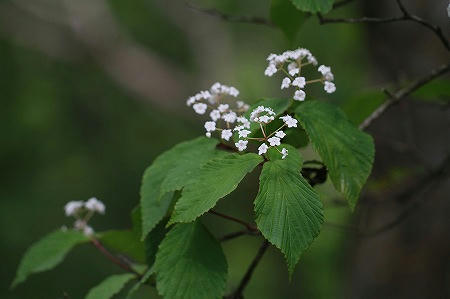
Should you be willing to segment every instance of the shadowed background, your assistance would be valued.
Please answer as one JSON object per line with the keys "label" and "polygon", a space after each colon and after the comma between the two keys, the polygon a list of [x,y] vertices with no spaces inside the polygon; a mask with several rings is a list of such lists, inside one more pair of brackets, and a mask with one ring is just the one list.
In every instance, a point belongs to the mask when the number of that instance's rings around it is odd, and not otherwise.
{"label": "shadowed background", "polygon": [[[66,202],[96,196],[107,205],[106,215],[94,217],[92,224],[97,231],[132,226],[128,211],[138,204],[141,174],[158,154],[176,144],[202,134],[204,119],[185,106],[185,99],[217,81],[237,87],[243,100],[252,103],[263,97],[289,96],[279,89],[282,77],[268,78],[263,75],[267,54],[301,46],[310,49],[321,63],[332,66],[338,91],[332,95],[316,92],[311,94],[330,100],[343,108],[356,125],[384,98],[380,88],[396,88],[449,61],[449,54],[436,37],[425,28],[409,22],[370,25],[336,24],[320,25],[316,17],[307,18],[292,42],[278,29],[263,25],[229,22],[189,7],[184,1],[54,0],[2,0],[0,4],[0,56],[1,140],[0,227],[2,264],[0,298],[81,298],[107,275],[121,272],[90,245],[79,246],[54,270],[36,275],[13,291],[8,290],[21,256],[30,245],[49,232],[72,221],[64,216],[63,207]],[[368,131],[374,136],[376,148],[375,165],[356,212],[351,215],[329,183],[317,187],[325,206],[326,223],[320,236],[303,256],[290,283],[282,255],[271,248],[258,267],[245,293],[246,298],[448,298],[450,294],[450,212],[448,175],[450,147],[449,76],[439,78],[410,96],[377,120]],[[223,244],[229,266],[228,292],[236,286],[262,241],[259,237],[246,236]],[[252,221],[252,203],[257,191],[257,172],[246,178],[235,192],[219,202],[217,210]],[[195,7],[213,8],[230,15],[268,17],[270,1],[210,1],[195,1]],[[356,1],[329,14],[334,17],[394,16],[400,13],[394,1]],[[404,0],[405,5],[414,13],[439,25],[447,35],[450,27],[444,0]],[[206,215],[203,219],[217,236],[240,229],[239,225]],[[393,221],[394,225],[370,236],[360,236],[355,230],[372,231]],[[301,151],[307,159],[316,157],[307,146]],[[154,290],[144,289],[138,297],[146,293],[157,296]]]}

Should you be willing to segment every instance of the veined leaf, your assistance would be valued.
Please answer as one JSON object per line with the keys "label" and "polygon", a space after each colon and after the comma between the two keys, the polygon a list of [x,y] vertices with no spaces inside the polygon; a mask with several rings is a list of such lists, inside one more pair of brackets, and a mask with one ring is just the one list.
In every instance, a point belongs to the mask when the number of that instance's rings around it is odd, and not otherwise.
{"label": "veined leaf", "polygon": [[304,103],[297,108],[296,112],[297,118],[307,133],[312,144],[323,160],[328,169],[330,177],[336,189],[344,194],[352,210],[355,208],[359,195],[360,191],[365,183],[371,171],[374,157],[374,145],[371,136],[361,131],[349,122],[342,111],[333,105],[317,101],[310,101]]}
{"label": "veined leaf", "polygon": [[332,8],[333,6],[334,0],[290,0],[298,9],[305,12],[316,13],[325,13],[329,12]]}
{"label": "veined leaf", "polygon": [[125,273],[123,274],[111,275],[100,283],[100,284],[90,290],[85,299],[109,299],[122,290],[122,289],[126,284],[128,282],[134,278],[136,278],[136,275],[129,273]]}
{"label": "veined leaf", "polygon": [[251,172],[257,165],[263,161],[262,157],[253,153],[249,153],[242,155],[229,153],[222,157],[213,159],[206,163],[197,173],[195,178],[183,190],[181,198],[177,202],[169,224],[177,222],[191,222],[213,207],[214,207],[217,201],[233,191],[248,172]]}
{"label": "veined leaf", "polygon": [[176,224],[173,228],[166,236],[161,244],[156,257],[155,268],[156,273],[157,291],[167,299],[175,299],[179,298],[188,299],[208,299],[221,298],[225,288],[227,275],[227,262],[221,247],[219,243],[199,221],[191,223]]}
{"label": "veined leaf", "polygon": [[305,14],[296,9],[290,0],[272,0],[271,3],[270,13],[270,17],[273,23],[281,29],[285,34],[288,39],[292,41],[295,37],[299,30],[301,25],[305,19]]}
{"label": "veined leaf", "polygon": [[205,137],[201,137],[193,140],[181,143],[175,146],[158,157],[149,168],[145,171],[141,188],[142,237],[142,241],[145,237],[166,214],[172,201],[173,195],[172,191],[181,189],[191,176],[193,172],[218,152],[214,149],[218,142],[216,139],[210,139]]}
{"label": "veined leaf", "polygon": [[31,246],[27,251],[23,257],[18,268],[16,276],[11,287],[15,287],[20,283],[26,280],[29,274],[50,270],[59,264],[73,247],[79,244],[89,241],[89,238],[85,236],[80,232],[71,230],[65,231],[59,230],[49,234]]}
{"label": "veined leaf", "polygon": [[302,160],[298,150],[288,145],[283,145],[289,152],[287,158],[283,160],[278,157],[281,155],[271,154],[268,155],[271,160],[265,163],[260,177],[260,184],[259,191],[255,200],[254,205],[257,226],[266,239],[282,251],[286,258],[290,275],[292,274],[301,255],[309,246],[320,231],[321,225],[323,222],[323,207],[316,192],[301,175]]}

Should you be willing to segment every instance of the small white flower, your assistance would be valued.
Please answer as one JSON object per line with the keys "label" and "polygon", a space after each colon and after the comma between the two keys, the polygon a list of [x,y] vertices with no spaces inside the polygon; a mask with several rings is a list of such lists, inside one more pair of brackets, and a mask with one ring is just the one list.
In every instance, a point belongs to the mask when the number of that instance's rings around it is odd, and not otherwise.
{"label": "small white flower", "polygon": [[79,219],[78,219],[74,222],[73,227],[78,230],[82,230],[86,225],[86,224],[85,220]]}
{"label": "small white flower", "polygon": [[99,214],[104,214],[105,210],[105,207],[103,203],[96,198],[95,197],[91,197],[84,205],[86,209],[91,211],[101,213]]}
{"label": "small white flower", "polygon": [[244,126],[242,125],[238,126],[237,126],[232,130],[235,131],[239,131],[244,129]]}
{"label": "small white flower", "polygon": [[250,127],[250,121],[246,118],[242,116],[241,116],[236,119],[237,122],[242,123],[243,128],[245,128],[249,129]]}
{"label": "small white flower", "polygon": [[303,90],[296,90],[294,95],[293,98],[294,100],[299,101],[303,101],[305,100],[306,94]]}
{"label": "small white flower", "polygon": [[237,117],[236,113],[234,112],[230,112],[225,114],[221,117],[227,122],[230,123],[234,123],[236,121]]}
{"label": "small white flower", "polygon": [[219,110],[215,109],[211,111],[210,114],[209,114],[212,120],[215,121],[219,120],[221,118],[221,114],[220,114]]}
{"label": "small white flower", "polygon": [[317,65],[318,64],[317,60],[314,56],[310,55],[307,56],[307,61],[313,65]]}
{"label": "small white flower", "polygon": [[288,87],[290,86],[291,80],[290,78],[286,77],[282,80],[281,89],[289,88]]}
{"label": "small white flower", "polygon": [[278,71],[275,65],[271,63],[270,63],[266,69],[264,73],[265,75],[270,77]]}
{"label": "small white flower", "polygon": [[282,131],[277,131],[275,134],[275,136],[281,139],[285,137],[287,135]]}
{"label": "small white flower", "polygon": [[240,151],[244,151],[247,147],[248,141],[246,140],[240,140],[236,143],[235,144],[235,145],[238,149]]}
{"label": "small white flower", "polygon": [[64,208],[66,216],[72,216],[76,214],[84,205],[84,202],[82,201],[71,201],[67,203]]}
{"label": "small white flower", "polygon": [[227,104],[220,104],[217,109],[222,113],[228,110],[229,109],[229,105]]}
{"label": "small white flower", "polygon": [[282,143],[280,143],[280,138],[276,137],[272,137],[266,140],[269,142],[270,146],[278,146]]}
{"label": "small white flower", "polygon": [[221,135],[222,139],[226,140],[227,142],[230,139],[233,134],[231,130],[232,129],[225,129],[227,130],[222,130]]}
{"label": "small white flower", "polygon": [[296,68],[292,69],[288,71],[291,76],[293,76],[299,73],[300,69],[299,68]]}
{"label": "small white flower", "polygon": [[190,106],[196,102],[196,101],[195,97],[190,97],[186,102],[187,106]]}
{"label": "small white flower", "polygon": [[324,90],[328,93],[332,93],[336,91],[336,87],[334,83],[326,81],[324,83]]}
{"label": "small white flower", "polygon": [[284,147],[281,151],[282,157],[282,159],[285,159],[286,158],[288,154],[288,150],[285,148]]}
{"label": "small white flower", "polygon": [[217,82],[213,84],[210,89],[212,93],[218,94],[220,92],[221,84],[218,82]]}
{"label": "small white flower", "polygon": [[245,138],[252,132],[248,130],[243,129],[245,130],[240,130],[239,133],[239,137],[241,138]]}
{"label": "small white flower", "polygon": [[216,123],[213,121],[209,121],[205,122],[204,126],[207,132],[211,132],[216,130]]}
{"label": "small white flower", "polygon": [[193,108],[197,114],[203,114],[205,113],[207,109],[207,105],[204,103],[197,103],[193,105]]}
{"label": "small white flower", "polygon": [[239,90],[238,90],[234,87],[230,87],[229,91],[229,95],[235,97],[237,97],[239,94]]}
{"label": "small white flower", "polygon": [[288,71],[289,71],[293,69],[298,68],[298,64],[296,62],[292,62],[290,63],[289,63],[287,67]]}
{"label": "small white flower", "polygon": [[210,138],[211,137],[211,133],[209,132],[207,132],[205,133],[206,137]]}
{"label": "small white flower", "polygon": [[267,152],[268,146],[264,143],[260,145],[258,149],[258,155],[261,155]]}
{"label": "small white flower", "polygon": [[254,120],[261,123],[266,123],[266,124],[273,120],[273,117],[267,116],[268,115],[263,115]]}
{"label": "small white flower", "polygon": [[334,76],[333,73],[329,72],[325,74],[324,77],[325,81],[332,81],[334,80]]}
{"label": "small white flower", "polygon": [[94,232],[93,228],[87,225],[83,228],[83,233],[85,236],[89,236],[88,237],[93,235],[94,233]]}
{"label": "small white flower", "polygon": [[304,88],[306,84],[306,80],[305,77],[297,77],[297,79],[296,77],[292,83],[293,86],[296,86],[300,88]]}
{"label": "small white flower", "polygon": [[280,117],[288,127],[289,128],[293,127],[297,127],[297,120],[293,118],[289,115],[285,115],[285,116]]}
{"label": "small white flower", "polygon": [[327,66],[323,65],[321,65],[318,67],[318,71],[324,75],[332,70],[331,69],[331,68]]}

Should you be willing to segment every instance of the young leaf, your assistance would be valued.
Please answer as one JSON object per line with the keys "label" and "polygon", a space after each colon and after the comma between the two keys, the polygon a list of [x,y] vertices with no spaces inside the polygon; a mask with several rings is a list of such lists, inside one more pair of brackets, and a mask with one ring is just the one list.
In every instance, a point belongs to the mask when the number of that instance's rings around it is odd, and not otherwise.
{"label": "young leaf", "polygon": [[49,234],[33,245],[29,248],[23,257],[18,268],[16,276],[11,286],[13,288],[23,281],[25,281],[30,274],[52,269],[59,264],[73,247],[79,244],[89,241],[89,238],[85,236],[80,232],[71,230],[65,231],[59,230]]}
{"label": "young leaf", "polygon": [[100,283],[100,284],[90,290],[85,299],[107,299],[111,298],[116,294],[121,291],[125,284],[134,278],[136,278],[135,274],[127,273],[122,274],[111,275]]}
{"label": "young leaf", "polygon": [[246,174],[252,171],[257,165],[263,161],[262,157],[253,153],[249,153],[242,155],[229,153],[225,156],[211,160],[204,165],[196,175],[196,176],[183,190],[181,198],[177,202],[169,224],[177,222],[189,222],[194,220],[213,207],[214,207],[217,201],[233,191]]}
{"label": "young leaf", "polygon": [[374,145],[371,136],[359,130],[349,122],[342,111],[333,105],[317,101],[310,101],[302,104],[296,109],[297,118],[307,133],[315,149],[320,155],[328,169],[330,177],[336,189],[344,194],[352,210],[355,208],[359,195],[360,191],[367,179],[371,171],[374,157]]}
{"label": "young leaf", "polygon": [[181,143],[159,156],[149,168],[145,171],[141,188],[142,237],[142,240],[166,214],[173,198],[173,191],[177,189],[181,189],[191,175],[191,172],[198,168],[216,154],[215,147],[218,141],[215,139],[210,139],[205,137],[201,137],[193,140]]}
{"label": "young leaf", "polygon": [[299,30],[301,25],[305,19],[305,14],[296,9],[290,1],[291,0],[272,0],[271,3],[270,13],[270,17],[273,23],[281,29],[285,34],[288,39],[292,41],[295,37]]}
{"label": "young leaf", "polygon": [[298,9],[305,12],[316,13],[326,13],[328,12],[332,9],[334,0],[290,0]]}
{"label": "young leaf", "polygon": [[321,225],[323,222],[323,210],[322,205],[316,192],[301,175],[302,160],[298,150],[288,145],[283,145],[289,152],[287,158],[283,160],[278,157],[281,155],[269,155],[269,158],[275,157],[274,159],[265,163],[260,178],[260,184],[259,191],[254,203],[254,208],[256,215],[256,222],[259,229],[266,239],[282,251],[286,258],[290,275],[292,273],[303,251],[307,249],[317,235],[319,234]]}
{"label": "young leaf", "polygon": [[157,291],[167,299],[175,299],[179,298],[188,299],[208,299],[221,298],[225,288],[227,275],[227,262],[221,247],[219,243],[199,221],[185,224],[176,224],[173,228],[166,236],[161,244],[156,257],[155,268],[156,273]]}
{"label": "young leaf", "polygon": [[145,255],[144,244],[140,240],[139,236],[134,232],[130,230],[109,230],[100,234],[99,238],[102,242],[107,248],[119,253],[123,254],[129,257],[138,262],[143,263],[145,262]]}

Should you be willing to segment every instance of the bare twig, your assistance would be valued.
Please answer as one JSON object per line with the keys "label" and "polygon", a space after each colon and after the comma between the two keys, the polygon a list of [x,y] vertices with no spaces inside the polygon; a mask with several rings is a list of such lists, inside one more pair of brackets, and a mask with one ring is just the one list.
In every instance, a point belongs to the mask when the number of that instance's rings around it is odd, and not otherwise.
{"label": "bare twig", "polygon": [[374,120],[378,118],[389,108],[400,101],[407,96],[419,88],[436,78],[444,74],[450,70],[450,63],[441,66],[433,70],[428,74],[420,78],[413,82],[408,86],[393,93],[385,91],[388,95],[388,99],[380,106],[360,124],[359,129],[363,130],[369,127]]}
{"label": "bare twig", "polygon": [[212,210],[209,210],[209,213],[223,218],[240,224],[244,226],[250,231],[258,231],[258,229],[253,225],[237,218]]}
{"label": "bare twig", "polygon": [[225,298],[230,299],[238,299],[243,298],[243,292],[245,288],[250,280],[256,267],[259,263],[267,249],[270,243],[266,240],[264,240],[255,257],[249,266],[245,274],[241,280],[238,287],[237,288],[233,293],[225,297]]}
{"label": "bare twig", "polygon": [[107,250],[99,240],[94,238],[91,238],[91,243],[104,255],[115,264],[117,265],[126,271],[135,274],[139,279],[142,278],[142,275],[133,269],[129,264],[113,255],[109,250]]}
{"label": "bare twig", "polygon": [[339,23],[347,23],[351,24],[360,23],[389,23],[401,21],[411,21],[419,24],[427,28],[432,31],[441,42],[448,51],[450,51],[450,46],[448,40],[444,35],[440,27],[429,22],[417,16],[412,14],[408,11],[400,0],[396,0],[398,6],[402,13],[402,15],[397,17],[385,18],[364,17],[358,18],[324,18],[321,14],[317,14],[320,24]]}
{"label": "bare twig", "polygon": [[194,5],[187,1],[186,0],[186,5],[190,8],[196,11],[212,16],[217,17],[225,21],[231,22],[242,23],[256,24],[269,26],[273,28],[274,24],[271,21],[262,17],[250,16],[236,16],[227,14],[213,8],[204,8],[198,7]]}

